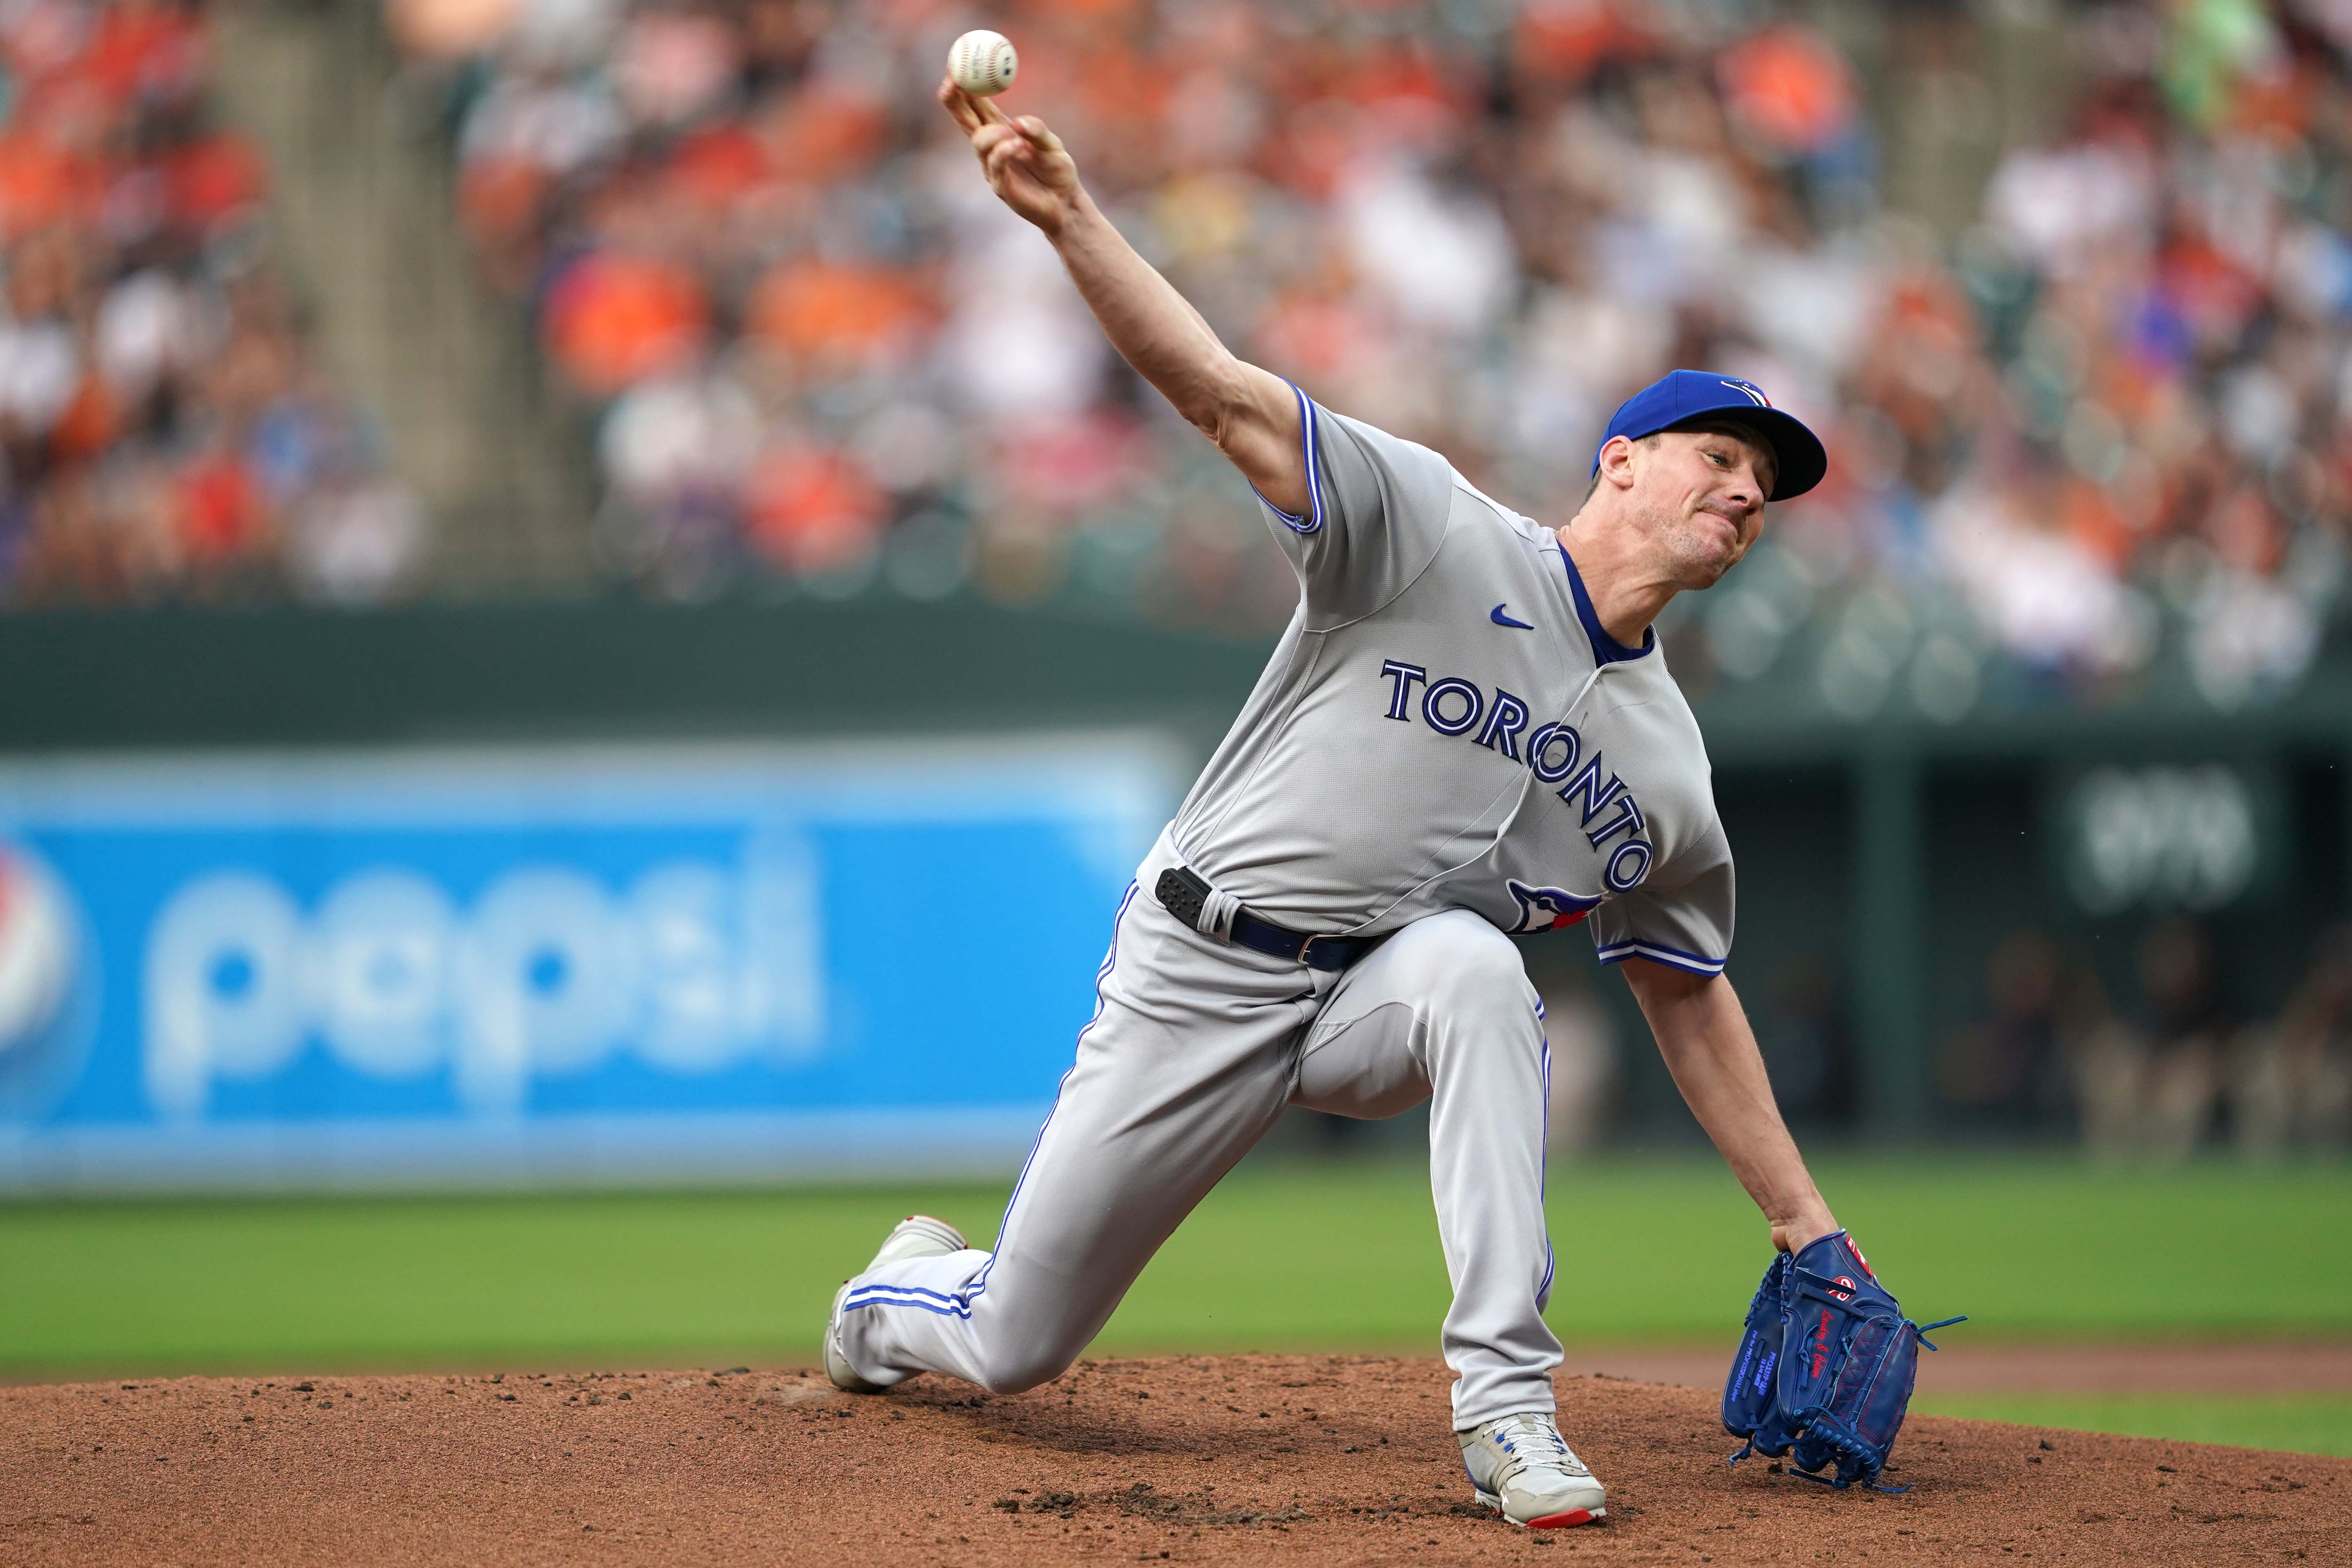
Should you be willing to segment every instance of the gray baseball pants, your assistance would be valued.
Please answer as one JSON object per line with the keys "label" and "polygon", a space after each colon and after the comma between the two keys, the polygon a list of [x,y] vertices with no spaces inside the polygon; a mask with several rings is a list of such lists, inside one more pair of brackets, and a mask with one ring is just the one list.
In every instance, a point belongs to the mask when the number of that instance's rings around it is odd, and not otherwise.
{"label": "gray baseball pants", "polygon": [[1511,1413],[1554,1410],[1549,1374],[1562,1351],[1540,1315],[1553,1278],[1542,1200],[1548,1056],[1538,998],[1513,943],[1478,915],[1455,910],[1417,920],[1341,973],[1317,971],[1202,935],[1166,912],[1149,891],[1166,857],[1156,855],[1122,904],[1098,984],[1098,1006],[1009,1204],[994,1248],[889,1263],[856,1279],[845,1304],[841,1345],[854,1367],[878,1385],[936,1371],[1000,1392],[1020,1392],[1057,1376],[1095,1337],[1159,1246],[1291,1104],[1360,1118],[1386,1118],[1430,1099],[1432,1185],[1454,1300],[1443,1325],[1443,1353],[1454,1373],[1454,1425],[1461,1430]]}

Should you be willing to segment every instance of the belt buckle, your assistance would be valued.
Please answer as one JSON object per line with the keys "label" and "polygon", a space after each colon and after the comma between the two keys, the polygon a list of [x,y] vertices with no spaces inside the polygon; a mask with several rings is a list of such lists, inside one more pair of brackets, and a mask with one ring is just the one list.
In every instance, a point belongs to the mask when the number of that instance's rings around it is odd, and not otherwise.
{"label": "belt buckle", "polygon": [[1317,942],[1328,940],[1324,934],[1312,934],[1306,937],[1301,944],[1297,961],[1311,968],[1317,967],[1312,957]]}

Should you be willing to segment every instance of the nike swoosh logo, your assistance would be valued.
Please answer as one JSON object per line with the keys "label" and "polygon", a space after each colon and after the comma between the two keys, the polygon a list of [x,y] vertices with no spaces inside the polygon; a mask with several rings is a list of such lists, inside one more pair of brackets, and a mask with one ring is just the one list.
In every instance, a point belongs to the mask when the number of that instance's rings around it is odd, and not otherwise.
{"label": "nike swoosh logo", "polygon": [[1507,601],[1496,605],[1490,614],[1490,619],[1495,625],[1520,629],[1533,629],[1532,624],[1512,618],[1505,613]]}

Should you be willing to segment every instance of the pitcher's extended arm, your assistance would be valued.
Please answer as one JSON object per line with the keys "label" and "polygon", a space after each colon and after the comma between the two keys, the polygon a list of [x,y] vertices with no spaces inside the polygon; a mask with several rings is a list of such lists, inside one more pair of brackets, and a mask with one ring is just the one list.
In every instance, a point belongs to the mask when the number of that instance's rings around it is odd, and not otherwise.
{"label": "pitcher's extended arm", "polygon": [[1664,1058],[1687,1104],[1769,1221],[1774,1247],[1793,1252],[1838,1228],[1780,1114],[1757,1044],[1731,984],[1723,976],[1704,977],[1633,957],[1621,965],[1653,1032]]}
{"label": "pitcher's extended arm", "polygon": [[1310,513],[1297,398],[1282,380],[1235,357],[1175,289],[1132,248],[1098,210],[1077,179],[1074,161],[1058,138],[1037,117],[1007,118],[991,99],[972,97],[943,79],[939,100],[967,133],[992,189],[1013,210],[1039,228],[1055,247],[1075,284],[1120,355],[1221,449],[1261,495],[1283,511]]}

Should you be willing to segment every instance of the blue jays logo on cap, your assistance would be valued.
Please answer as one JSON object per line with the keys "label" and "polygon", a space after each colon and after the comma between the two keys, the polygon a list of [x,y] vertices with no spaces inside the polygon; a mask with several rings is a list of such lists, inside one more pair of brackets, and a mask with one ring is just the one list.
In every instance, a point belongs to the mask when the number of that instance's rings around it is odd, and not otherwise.
{"label": "blue jays logo on cap", "polygon": [[[1600,445],[1621,435],[1634,440],[1707,418],[1722,419],[1751,428],[1772,447],[1776,460],[1775,487],[1768,500],[1780,500],[1801,495],[1818,485],[1827,470],[1827,457],[1821,441],[1803,423],[1774,406],[1764,392],[1747,381],[1710,372],[1677,368],[1625,401],[1614,414]],[[1597,448],[1592,471],[1598,473],[1600,459]]]}

